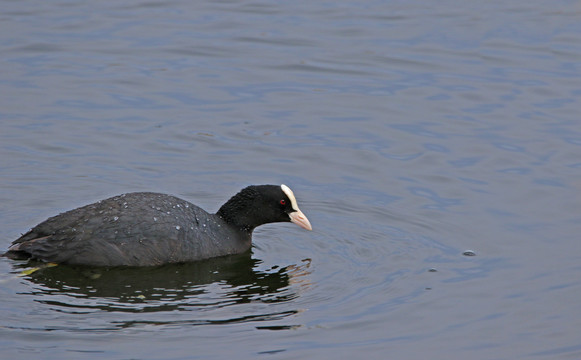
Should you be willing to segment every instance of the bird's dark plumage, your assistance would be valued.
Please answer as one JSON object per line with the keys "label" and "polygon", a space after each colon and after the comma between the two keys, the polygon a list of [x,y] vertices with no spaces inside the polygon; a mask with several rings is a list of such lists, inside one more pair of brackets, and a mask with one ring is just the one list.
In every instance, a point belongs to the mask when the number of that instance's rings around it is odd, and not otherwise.
{"label": "bird's dark plumage", "polygon": [[246,187],[223,205],[216,214],[211,214],[191,203],[173,196],[155,193],[130,193],[110,198],[54,216],[39,224],[15,241],[4,255],[13,258],[29,258],[48,262],[98,266],[146,266],[193,261],[243,252],[250,248],[252,231],[259,225],[275,222],[292,222],[311,231],[310,223],[298,207],[292,191],[284,185],[261,185]]}

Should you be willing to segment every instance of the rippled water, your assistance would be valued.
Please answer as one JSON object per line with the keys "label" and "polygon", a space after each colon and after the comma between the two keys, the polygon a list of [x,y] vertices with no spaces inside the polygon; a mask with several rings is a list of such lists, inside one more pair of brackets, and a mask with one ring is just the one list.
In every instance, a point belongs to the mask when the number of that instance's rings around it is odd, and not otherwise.
{"label": "rippled water", "polygon": [[247,184],[284,183],[292,187],[315,230],[309,233],[287,224],[272,224],[256,230],[252,253],[202,262],[141,269],[87,269],[56,266],[28,273],[29,264],[0,258],[0,343],[3,359],[39,358],[166,359],[280,358],[465,359],[572,359],[581,357],[581,279],[581,117],[581,1],[396,2],[388,1],[311,2],[187,1],[150,2],[124,0],[91,2],[4,1],[0,15],[0,236],[2,249],[33,225],[56,213],[127,191],[154,191],[175,194],[212,211]]}

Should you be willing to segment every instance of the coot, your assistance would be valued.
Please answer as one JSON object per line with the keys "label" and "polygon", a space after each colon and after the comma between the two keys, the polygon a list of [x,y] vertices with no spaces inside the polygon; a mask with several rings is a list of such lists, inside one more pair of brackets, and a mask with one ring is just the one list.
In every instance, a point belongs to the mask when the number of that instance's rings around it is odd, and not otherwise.
{"label": "coot", "polygon": [[254,229],[262,224],[278,222],[292,222],[305,229],[312,230],[310,222],[298,207],[296,199],[290,188],[285,185],[261,185],[246,187],[230,199],[214,214],[210,214],[194,204],[170,195],[146,192],[130,193],[114,197],[75,209],[47,219],[13,242],[4,256],[22,259],[30,258],[47,262],[97,266],[145,266],[194,261],[220,256],[245,252],[251,247],[251,236]]}

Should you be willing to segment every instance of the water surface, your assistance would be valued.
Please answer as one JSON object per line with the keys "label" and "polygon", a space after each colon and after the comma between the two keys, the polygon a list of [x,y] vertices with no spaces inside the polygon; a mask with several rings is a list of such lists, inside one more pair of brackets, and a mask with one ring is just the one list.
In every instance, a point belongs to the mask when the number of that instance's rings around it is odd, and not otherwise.
{"label": "water surface", "polygon": [[292,188],[315,230],[308,233],[288,224],[272,224],[256,230],[252,253],[204,262],[143,269],[83,269],[58,266],[22,275],[31,265],[0,258],[0,343],[3,359],[127,359],[320,358],[421,359],[572,359],[580,357],[581,234],[581,3],[577,1],[439,2],[350,1],[344,2],[156,1],[120,1],[81,2],[5,2],[0,16],[0,160],[0,236],[2,249],[33,225],[57,213],[127,191],[154,191],[175,194],[212,211],[247,184],[284,183]]}

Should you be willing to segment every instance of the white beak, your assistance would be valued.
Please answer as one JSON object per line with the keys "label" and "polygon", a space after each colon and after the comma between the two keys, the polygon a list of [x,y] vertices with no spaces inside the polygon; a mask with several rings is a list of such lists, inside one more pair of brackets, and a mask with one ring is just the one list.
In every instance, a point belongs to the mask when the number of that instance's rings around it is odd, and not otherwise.
{"label": "white beak", "polygon": [[289,215],[292,223],[294,223],[302,228],[306,229],[307,230],[312,230],[312,227],[307,217],[300,210],[296,210],[296,211],[290,213]]}

